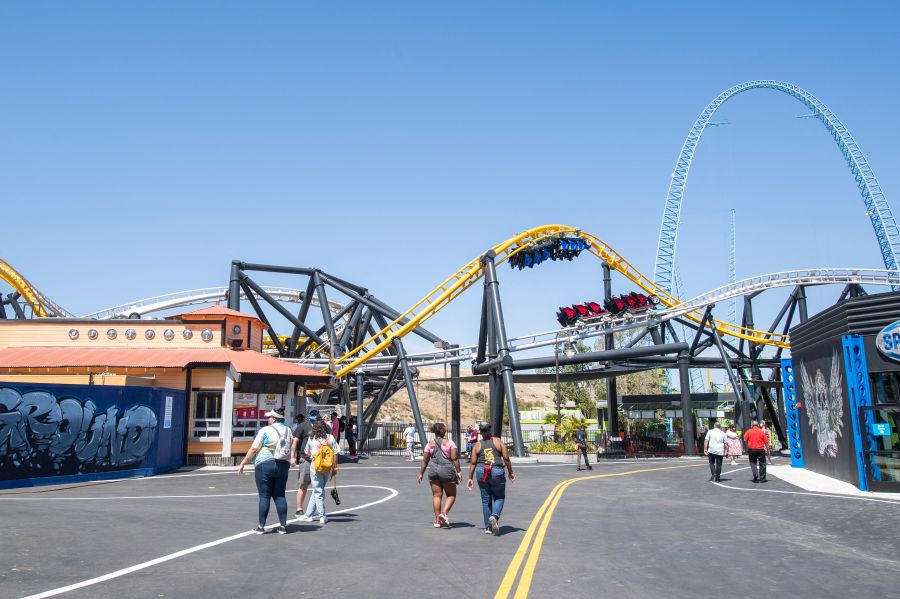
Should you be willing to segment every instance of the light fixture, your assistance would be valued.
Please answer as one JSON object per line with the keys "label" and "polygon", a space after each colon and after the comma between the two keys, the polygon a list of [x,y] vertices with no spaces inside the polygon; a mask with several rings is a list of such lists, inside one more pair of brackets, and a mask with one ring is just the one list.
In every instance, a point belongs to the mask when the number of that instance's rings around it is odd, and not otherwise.
{"label": "light fixture", "polygon": [[201,333],[201,339],[205,342],[210,342],[213,338],[213,333],[211,329],[207,328],[208,329],[204,329]]}
{"label": "light fixture", "polygon": [[92,328],[88,330],[87,335],[90,340],[95,340],[98,338],[99,334],[97,330]]}
{"label": "light fixture", "polygon": [[69,335],[70,340],[74,340],[78,339],[79,335],[79,331],[76,329],[70,329],[68,332],[68,337]]}
{"label": "light fixture", "polygon": [[233,334],[238,335],[240,334],[242,329],[241,328],[239,325],[234,325],[232,328],[232,330]]}
{"label": "light fixture", "polygon": [[189,329],[185,329],[184,331],[183,329],[182,335],[185,340],[189,340],[192,339],[193,335],[193,331]]}
{"label": "light fixture", "polygon": [[564,354],[568,357],[572,357],[576,355],[577,351],[576,347],[571,342],[567,341],[564,344]]}
{"label": "light fixture", "polygon": [[125,337],[129,340],[134,340],[136,337],[136,333],[135,329],[131,328],[128,328],[125,332]]}
{"label": "light fixture", "polygon": [[166,341],[171,341],[174,339],[175,335],[174,331],[171,329],[166,329],[163,334],[163,338],[164,337]]}
{"label": "light fixture", "polygon": [[147,340],[151,340],[155,338],[155,331],[152,329],[147,329],[145,332],[145,337]]}
{"label": "light fixture", "polygon": [[112,340],[116,339],[117,335],[118,334],[116,329],[112,328],[111,328],[107,330],[106,334],[108,338],[108,339]]}

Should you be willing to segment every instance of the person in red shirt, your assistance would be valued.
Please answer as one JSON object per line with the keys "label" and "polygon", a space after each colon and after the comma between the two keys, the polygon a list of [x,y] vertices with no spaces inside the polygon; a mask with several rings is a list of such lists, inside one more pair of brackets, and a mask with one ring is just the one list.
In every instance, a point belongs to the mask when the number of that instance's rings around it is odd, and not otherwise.
{"label": "person in red shirt", "polygon": [[767,482],[766,475],[766,450],[769,442],[768,435],[760,429],[758,421],[754,420],[750,429],[743,434],[743,438],[747,442],[750,465],[752,470],[754,483],[763,483]]}

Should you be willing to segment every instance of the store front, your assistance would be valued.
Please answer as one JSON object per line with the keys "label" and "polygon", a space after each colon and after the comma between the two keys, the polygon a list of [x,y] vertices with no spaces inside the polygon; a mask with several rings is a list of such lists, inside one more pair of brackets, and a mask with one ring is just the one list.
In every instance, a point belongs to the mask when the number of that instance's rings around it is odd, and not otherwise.
{"label": "store front", "polygon": [[805,468],[854,484],[862,490],[900,492],[900,349],[900,293],[893,292],[849,299],[791,329],[791,359],[782,361],[792,465]]}

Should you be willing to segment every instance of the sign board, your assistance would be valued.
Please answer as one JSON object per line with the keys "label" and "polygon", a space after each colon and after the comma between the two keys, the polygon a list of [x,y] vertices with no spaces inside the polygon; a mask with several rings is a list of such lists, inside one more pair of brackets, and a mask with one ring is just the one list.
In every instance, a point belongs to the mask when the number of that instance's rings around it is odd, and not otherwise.
{"label": "sign board", "polygon": [[263,415],[270,410],[284,407],[284,394],[262,394],[258,394],[257,408]]}
{"label": "sign board", "polygon": [[258,412],[257,410],[258,394],[254,393],[234,393],[233,404],[236,420],[256,420]]}
{"label": "sign board", "polygon": [[173,397],[173,396],[165,396],[164,415],[164,429],[170,429],[172,426]]}
{"label": "sign board", "polygon": [[606,400],[600,400],[596,401],[596,408],[601,409],[606,409],[608,406],[608,401]]}
{"label": "sign board", "polygon": [[891,436],[891,431],[889,423],[871,423],[871,434],[874,436]]}
{"label": "sign board", "polygon": [[884,328],[877,334],[875,342],[877,348],[880,353],[891,360],[900,361],[900,321],[895,321]]}

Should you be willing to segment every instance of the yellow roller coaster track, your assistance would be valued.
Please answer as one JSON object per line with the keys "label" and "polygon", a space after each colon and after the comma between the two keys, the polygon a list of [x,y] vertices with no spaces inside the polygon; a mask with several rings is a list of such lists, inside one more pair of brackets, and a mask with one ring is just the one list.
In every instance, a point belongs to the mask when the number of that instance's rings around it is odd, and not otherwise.
{"label": "yellow roller coaster track", "polygon": [[38,294],[31,284],[9,264],[0,259],[0,279],[8,283],[15,291],[19,293],[32,308],[34,315],[38,317],[47,317],[48,313]]}
{"label": "yellow roller coaster track", "polygon": [[[335,376],[342,377],[384,350],[396,339],[402,338],[436,314],[485,275],[480,255],[468,263],[444,281],[422,299],[373,336],[335,361]],[[669,308],[679,305],[680,301],[666,292],[639,271],[607,244],[598,238],[581,230],[563,225],[553,224],[530,229],[494,246],[495,264],[502,264],[519,252],[546,238],[561,236],[577,236],[590,243],[589,251],[646,292],[657,296],[662,304]],[[786,335],[742,327],[731,323],[715,320],[714,325],[720,334],[747,340],[753,343],[788,348],[790,344]],[[699,324],[704,314],[699,309],[683,315],[687,318]]]}

